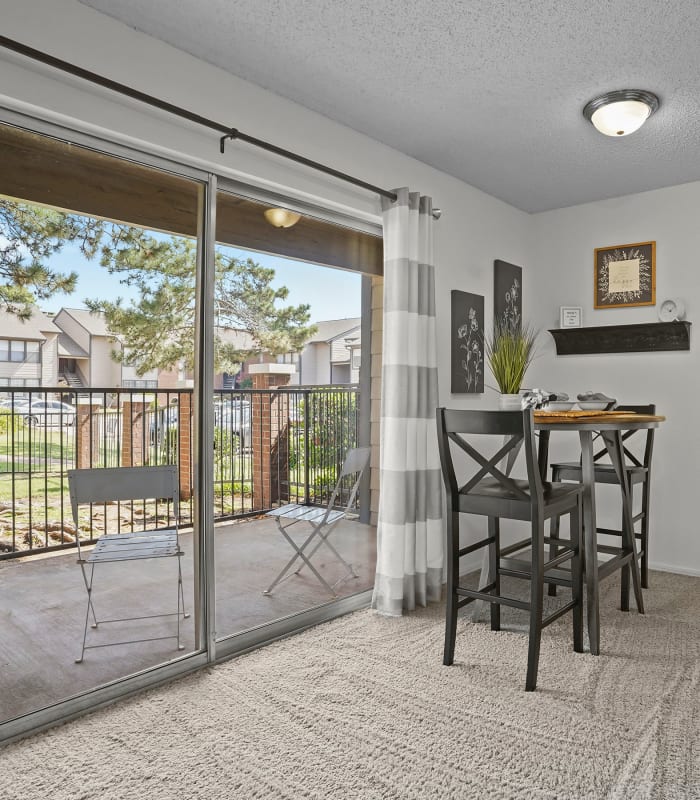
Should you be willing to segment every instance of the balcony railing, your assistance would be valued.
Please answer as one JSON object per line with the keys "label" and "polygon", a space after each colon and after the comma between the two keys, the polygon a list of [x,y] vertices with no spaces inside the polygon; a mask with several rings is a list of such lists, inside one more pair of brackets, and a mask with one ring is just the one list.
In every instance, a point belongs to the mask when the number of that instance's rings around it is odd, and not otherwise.
{"label": "balcony railing", "polygon": [[[164,390],[9,388],[0,389],[0,559],[76,546],[77,535],[83,543],[93,541],[104,531],[106,519],[128,529],[144,529],[156,523],[156,511],[144,503],[94,509],[75,530],[71,513],[67,479],[68,469],[168,464],[178,465],[183,524],[192,522],[193,450],[193,390]],[[358,387],[331,386],[249,390],[216,390],[214,400],[214,440],[212,444],[215,519],[224,520],[259,514],[282,502],[327,503],[347,449],[358,445]]]}

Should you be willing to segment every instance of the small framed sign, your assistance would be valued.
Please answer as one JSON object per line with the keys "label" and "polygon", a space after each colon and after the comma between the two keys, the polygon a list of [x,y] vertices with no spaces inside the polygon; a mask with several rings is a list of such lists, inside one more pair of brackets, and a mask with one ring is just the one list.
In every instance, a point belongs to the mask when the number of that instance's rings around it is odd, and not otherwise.
{"label": "small framed sign", "polygon": [[594,264],[594,308],[599,309],[632,306],[655,305],[655,241],[595,249]]}
{"label": "small framed sign", "polygon": [[582,327],[582,307],[560,307],[560,327],[563,328]]}

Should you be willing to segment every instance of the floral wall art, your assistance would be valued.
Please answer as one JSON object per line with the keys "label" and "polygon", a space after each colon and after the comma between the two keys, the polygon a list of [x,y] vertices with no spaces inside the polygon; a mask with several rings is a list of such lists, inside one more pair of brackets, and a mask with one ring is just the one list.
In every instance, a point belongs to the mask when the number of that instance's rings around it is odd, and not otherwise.
{"label": "floral wall art", "polygon": [[454,289],[451,293],[451,393],[483,393],[484,389],[484,296],[478,295]]}
{"label": "floral wall art", "polygon": [[597,309],[630,306],[655,305],[655,241],[601,248],[596,248],[594,261],[595,281],[594,307]]}
{"label": "floral wall art", "polygon": [[522,268],[501,260],[494,260],[494,324],[510,330],[520,329],[522,325]]}

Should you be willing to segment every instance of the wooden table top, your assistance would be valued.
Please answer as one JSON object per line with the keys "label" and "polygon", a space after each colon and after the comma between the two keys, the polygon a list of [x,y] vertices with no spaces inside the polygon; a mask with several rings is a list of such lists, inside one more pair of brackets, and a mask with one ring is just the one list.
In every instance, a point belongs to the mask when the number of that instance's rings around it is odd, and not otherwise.
{"label": "wooden table top", "polygon": [[615,411],[595,411],[591,410],[581,411],[557,411],[535,410],[534,415],[534,420],[537,427],[544,426],[573,426],[589,427],[595,429],[628,429],[632,427],[655,427],[661,422],[666,420],[665,416],[657,415],[639,414],[631,412]]}

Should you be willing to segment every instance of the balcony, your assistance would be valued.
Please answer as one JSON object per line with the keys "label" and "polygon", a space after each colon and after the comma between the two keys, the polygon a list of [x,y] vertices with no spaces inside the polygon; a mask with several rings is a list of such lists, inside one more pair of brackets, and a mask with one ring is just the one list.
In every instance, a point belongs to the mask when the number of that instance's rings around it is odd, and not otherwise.
{"label": "balcony", "polygon": [[[0,597],[4,615],[3,664],[6,677],[2,717],[3,721],[178,657],[173,639],[89,650],[82,665],[73,663],[80,651],[86,597],[80,569],[76,562],[75,536],[89,546],[109,524],[126,530],[154,528],[161,512],[145,503],[94,507],[76,531],[72,523],[66,473],[69,468],[174,463],[179,467],[184,526],[192,524],[191,393],[185,391],[152,393],[81,390],[81,395],[32,389],[32,401],[67,403],[75,412],[60,408],[34,421],[12,391],[0,413]],[[333,599],[307,568],[285,580],[268,596],[264,591],[293,554],[273,520],[262,515],[267,509],[284,502],[326,503],[345,451],[357,443],[357,391],[352,387],[215,393],[214,476],[217,637],[225,637],[248,631],[323,604]],[[105,563],[93,599],[116,617],[169,609],[174,597],[173,561],[166,560],[137,562],[128,570]],[[376,529],[359,522],[359,518],[343,520],[333,534],[333,544],[359,575],[335,586],[339,598],[372,588],[376,556]],[[174,621],[161,619],[105,625],[89,633],[93,644],[169,633]],[[184,596],[189,611],[194,605],[194,537],[190,526],[182,530]],[[312,561],[330,584],[343,577],[343,567],[322,547]],[[184,622],[185,654],[195,649],[194,625],[192,617]],[[272,470],[262,470],[263,456]],[[266,440],[264,429],[277,432]],[[309,529],[300,524],[300,539]],[[147,596],[148,610],[139,603]]]}

